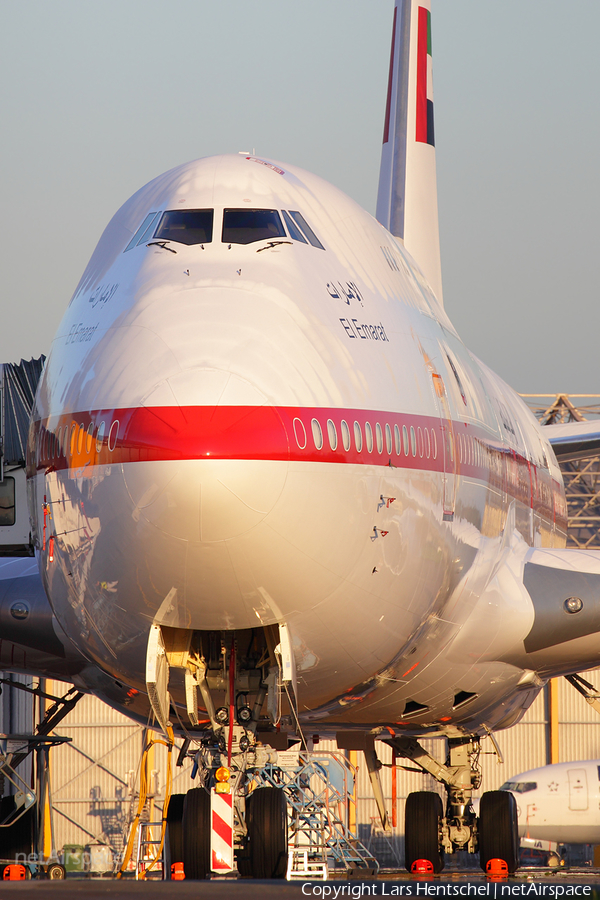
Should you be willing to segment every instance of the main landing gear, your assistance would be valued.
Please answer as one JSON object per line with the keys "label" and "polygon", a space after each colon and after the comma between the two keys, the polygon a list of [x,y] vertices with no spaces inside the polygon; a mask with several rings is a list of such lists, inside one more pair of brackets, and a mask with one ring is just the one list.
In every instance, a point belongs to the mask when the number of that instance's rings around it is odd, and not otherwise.
{"label": "main landing gear", "polygon": [[464,850],[470,853],[479,853],[481,868],[486,871],[489,861],[501,858],[506,864],[509,872],[513,873],[519,866],[519,842],[516,804],[512,794],[504,791],[491,791],[483,794],[480,803],[479,817],[476,817],[471,800],[473,790],[480,786],[481,778],[478,762],[480,749],[478,736],[449,738],[446,765],[441,764],[422,748],[416,739],[408,737],[396,737],[390,742],[398,755],[410,759],[444,785],[447,793],[446,810],[438,793],[425,791],[412,793],[407,798],[405,817],[405,865],[410,872],[419,860],[428,860],[437,874],[444,868],[444,855]]}

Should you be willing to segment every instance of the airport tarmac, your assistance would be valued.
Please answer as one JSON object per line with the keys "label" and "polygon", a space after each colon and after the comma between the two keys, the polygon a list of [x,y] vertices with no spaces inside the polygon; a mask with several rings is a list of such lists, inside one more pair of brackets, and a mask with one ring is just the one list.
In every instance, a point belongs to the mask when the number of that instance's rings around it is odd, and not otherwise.
{"label": "airport tarmac", "polygon": [[521,869],[517,875],[497,881],[488,880],[480,870],[456,872],[433,877],[414,877],[403,871],[380,875],[377,880],[363,881],[342,880],[316,881],[257,881],[249,879],[223,878],[205,881],[168,882],[78,878],[52,882],[41,880],[1,883],[0,900],[39,900],[44,897],[65,900],[126,900],[130,898],[161,898],[165,900],[275,900],[298,900],[303,896],[321,900],[342,900],[367,897],[484,897],[496,900],[506,897],[539,897],[554,898],[585,897],[600,900],[600,869],[551,870],[536,868]]}

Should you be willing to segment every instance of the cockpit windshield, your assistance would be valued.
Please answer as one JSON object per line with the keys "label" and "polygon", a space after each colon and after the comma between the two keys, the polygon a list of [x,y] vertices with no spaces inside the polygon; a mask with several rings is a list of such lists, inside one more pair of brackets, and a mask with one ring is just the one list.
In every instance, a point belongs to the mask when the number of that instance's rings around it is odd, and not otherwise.
{"label": "cockpit windshield", "polygon": [[263,209],[224,209],[222,239],[223,243],[248,244],[262,240],[267,240],[286,236],[278,211]]}
{"label": "cockpit windshield", "polygon": [[184,210],[171,210],[164,213],[153,236],[156,240],[167,240],[189,245],[208,243],[212,241],[214,211],[210,209],[186,209]]}
{"label": "cockpit windshield", "polygon": [[519,793],[525,793],[537,789],[537,782],[505,782],[499,789],[503,791],[509,791]]}

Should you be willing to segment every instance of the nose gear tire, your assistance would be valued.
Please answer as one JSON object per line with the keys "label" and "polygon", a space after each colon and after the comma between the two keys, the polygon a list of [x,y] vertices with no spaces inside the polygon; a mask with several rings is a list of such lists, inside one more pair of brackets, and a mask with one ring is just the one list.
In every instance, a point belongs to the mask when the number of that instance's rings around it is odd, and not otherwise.
{"label": "nose gear tire", "polygon": [[285,794],[282,789],[271,787],[257,789],[251,793],[246,802],[246,814],[251,874],[255,879],[275,879],[285,877],[287,866],[287,803]]}
{"label": "nose gear tire", "polygon": [[184,859],[183,838],[183,810],[186,795],[182,793],[171,795],[167,812],[167,825],[165,842],[166,862],[166,874],[168,880],[170,876],[171,865],[177,862],[183,863]]}
{"label": "nose gear tire", "polygon": [[193,788],[186,793],[183,808],[183,861],[186,880],[203,880],[210,876],[210,836],[211,806],[210,795],[202,788]]}

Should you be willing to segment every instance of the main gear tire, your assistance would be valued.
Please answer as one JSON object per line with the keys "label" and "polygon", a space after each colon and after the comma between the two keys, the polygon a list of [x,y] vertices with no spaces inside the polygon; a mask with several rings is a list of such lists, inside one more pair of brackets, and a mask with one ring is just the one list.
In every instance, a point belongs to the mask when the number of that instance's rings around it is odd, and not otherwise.
{"label": "main gear tire", "polygon": [[505,791],[489,791],[482,795],[480,802],[478,830],[479,840],[480,865],[484,872],[489,861],[493,859],[505,860],[509,873],[513,873],[519,868],[519,850],[520,844],[518,832],[518,818],[516,801],[512,793]]}
{"label": "main gear tire", "polygon": [[407,798],[405,810],[405,868],[410,872],[414,863],[420,860],[427,860],[432,864],[434,873],[440,873],[444,866],[444,855],[440,839],[440,825],[443,814],[443,808],[442,801],[439,795],[433,792],[422,791],[410,793]]}

